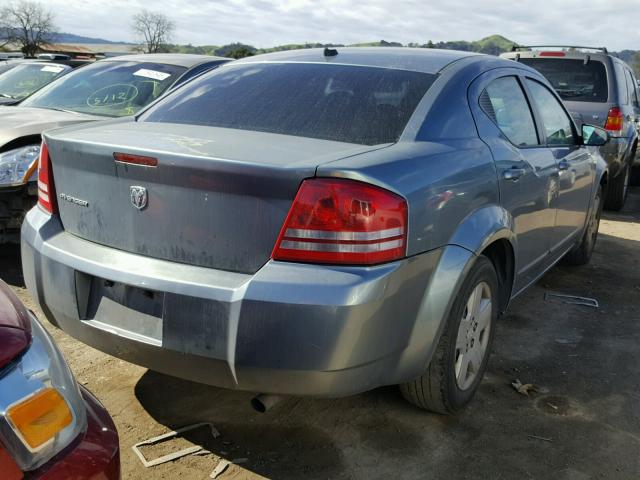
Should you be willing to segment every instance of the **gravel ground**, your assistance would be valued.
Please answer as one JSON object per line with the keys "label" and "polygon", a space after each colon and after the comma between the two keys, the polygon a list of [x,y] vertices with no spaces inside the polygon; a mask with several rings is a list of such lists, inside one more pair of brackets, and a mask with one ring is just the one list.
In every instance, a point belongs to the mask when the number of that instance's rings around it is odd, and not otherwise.
{"label": "gravel ground", "polygon": [[[593,478],[640,479],[640,260],[640,189],[634,189],[623,213],[605,215],[592,264],[578,268],[556,266],[539,283],[513,302],[507,315],[500,322],[487,376],[471,406],[454,418],[420,412],[403,401],[396,387],[387,387],[349,398],[331,400],[290,398],[266,414],[255,414],[249,405],[251,395],[197,384],[165,376],[119,360],[84,345],[44,322],[59,344],[79,381],[93,391],[109,409],[120,433],[123,479],[207,479],[220,459],[247,459],[243,463],[229,467],[219,479],[255,479],[261,476],[279,479],[372,479],[383,478],[424,479],[589,479]],[[222,435],[214,440],[200,432],[188,434],[173,444],[146,451],[149,456],[193,444],[204,446],[209,455],[188,457],[145,470],[130,448],[134,443],[194,422],[212,422]],[[13,286],[26,305],[38,311],[22,283],[18,248],[3,246],[0,252],[0,276]],[[601,303],[598,309],[544,300],[546,290],[593,297]],[[528,397],[518,394],[509,384],[516,379],[539,386],[540,391]]]}

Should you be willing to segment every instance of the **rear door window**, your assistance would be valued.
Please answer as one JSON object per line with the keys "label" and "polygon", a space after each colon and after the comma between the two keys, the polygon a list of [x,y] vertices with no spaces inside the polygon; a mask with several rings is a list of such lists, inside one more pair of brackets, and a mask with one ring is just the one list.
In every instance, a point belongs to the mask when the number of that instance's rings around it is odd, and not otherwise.
{"label": "rear door window", "polygon": [[523,91],[516,77],[509,76],[496,79],[490,83],[482,93],[479,100],[481,108],[496,124],[507,138],[515,145],[519,147],[535,146],[539,144],[535,125],[531,111]]}
{"label": "rear door window", "polygon": [[618,101],[620,104],[627,105],[629,104],[629,93],[625,76],[625,72],[623,67],[619,64],[615,62],[615,69],[619,96]]}
{"label": "rear door window", "polygon": [[636,105],[638,104],[637,89],[637,84],[634,79],[630,71],[625,68],[625,75],[627,84],[627,88],[629,93],[630,99],[632,104]]}
{"label": "rear door window", "polygon": [[591,60],[586,63],[580,59],[534,58],[520,58],[520,62],[537,70],[545,76],[562,99],[568,101],[595,102],[606,102],[608,98],[608,87],[606,66],[600,61]]}
{"label": "rear door window", "polygon": [[536,81],[531,79],[527,79],[527,85],[534,103],[544,125],[544,131],[547,145],[553,146],[564,145],[573,145],[576,143],[571,119],[555,96],[551,92],[548,88]]}
{"label": "rear door window", "polygon": [[368,145],[392,143],[397,141],[418,104],[435,79],[436,75],[404,70],[346,65],[302,63],[247,63],[235,65],[230,64],[198,77],[157,104],[140,117],[141,121],[190,124],[273,133]]}

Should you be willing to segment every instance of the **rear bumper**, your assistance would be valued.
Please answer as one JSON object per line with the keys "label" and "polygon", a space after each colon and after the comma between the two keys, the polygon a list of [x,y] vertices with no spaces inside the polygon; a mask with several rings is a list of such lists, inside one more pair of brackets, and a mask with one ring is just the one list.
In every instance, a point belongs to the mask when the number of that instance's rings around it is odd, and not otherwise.
{"label": "rear bumper", "polygon": [[120,480],[120,463],[118,435],[114,424],[107,411],[89,391],[81,387],[81,391],[87,411],[87,430],[83,436],[47,463],[34,472],[30,472],[28,478],[44,480],[65,480],[73,478],[109,480]]}
{"label": "rear bumper", "polygon": [[[298,395],[341,396],[408,380],[421,374],[429,359],[457,283],[473,254],[460,247],[451,246],[393,263],[372,267],[333,267],[269,261],[254,275],[233,273],[148,258],[88,242],[64,232],[57,217],[50,217],[35,207],[27,216],[22,232],[22,254],[25,282],[50,321],[81,341],[113,355],[160,372],[221,387],[258,392]],[[87,278],[139,287],[162,295],[161,330],[147,338],[137,332],[127,331],[128,326],[111,327],[81,314],[86,305]],[[113,314],[134,324],[138,321],[136,310],[119,304]]]}

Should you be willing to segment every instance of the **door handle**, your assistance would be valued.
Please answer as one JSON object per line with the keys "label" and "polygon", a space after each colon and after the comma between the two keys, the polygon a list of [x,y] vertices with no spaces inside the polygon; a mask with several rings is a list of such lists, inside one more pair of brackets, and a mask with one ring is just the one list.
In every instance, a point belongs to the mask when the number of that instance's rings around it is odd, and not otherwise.
{"label": "door handle", "polygon": [[503,174],[503,178],[506,180],[516,181],[526,173],[526,171],[525,170],[520,168],[512,167],[512,168],[504,171]]}
{"label": "door handle", "polygon": [[561,160],[558,164],[558,169],[562,171],[568,170],[570,167],[570,165],[568,161],[566,160]]}

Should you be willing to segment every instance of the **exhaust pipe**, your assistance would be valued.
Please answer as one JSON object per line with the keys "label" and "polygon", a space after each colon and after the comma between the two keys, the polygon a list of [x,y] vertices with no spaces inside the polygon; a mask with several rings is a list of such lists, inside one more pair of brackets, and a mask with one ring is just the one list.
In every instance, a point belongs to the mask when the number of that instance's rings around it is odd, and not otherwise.
{"label": "exhaust pipe", "polygon": [[251,405],[256,411],[260,413],[264,413],[269,410],[283,399],[279,395],[263,394],[259,394],[251,400]]}

